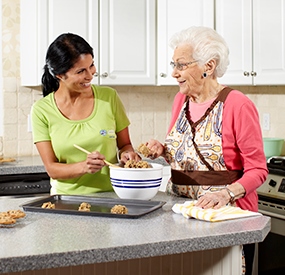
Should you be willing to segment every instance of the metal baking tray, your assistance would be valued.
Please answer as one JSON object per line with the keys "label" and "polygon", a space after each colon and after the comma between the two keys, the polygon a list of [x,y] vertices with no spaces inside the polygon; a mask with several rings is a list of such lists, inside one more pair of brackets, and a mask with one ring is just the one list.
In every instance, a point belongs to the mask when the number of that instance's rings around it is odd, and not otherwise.
{"label": "metal baking tray", "polygon": [[[77,215],[92,216],[99,216],[121,218],[137,218],[144,215],[154,211],[162,207],[166,202],[158,201],[135,200],[125,199],[100,198],[87,196],[54,195],[32,201],[21,205],[25,211],[42,212],[48,213],[67,214]],[[110,212],[112,207],[119,204],[126,206],[128,210],[128,214],[114,214]],[[83,202],[88,202],[91,206],[90,211],[87,212],[83,211],[78,211],[79,205]],[[55,204],[55,209],[41,208],[42,204],[48,202]]]}

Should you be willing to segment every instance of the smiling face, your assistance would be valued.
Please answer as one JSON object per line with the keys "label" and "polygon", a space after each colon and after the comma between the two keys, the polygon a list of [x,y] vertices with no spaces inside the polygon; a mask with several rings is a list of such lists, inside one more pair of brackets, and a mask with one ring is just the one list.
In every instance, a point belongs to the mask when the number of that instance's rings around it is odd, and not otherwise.
{"label": "smiling face", "polygon": [[[177,79],[178,84],[180,88],[180,92],[189,96],[194,95],[198,93],[203,90],[203,85],[205,81],[203,77],[204,68],[198,65],[198,62],[195,62],[184,67],[182,70],[178,70],[176,66],[173,68],[172,76]],[[179,63],[181,64],[196,61],[192,56],[193,51],[191,46],[187,45],[182,45],[177,47],[176,47],[174,51],[173,58],[174,63]]]}
{"label": "smiling face", "polygon": [[91,82],[93,78],[93,76],[96,72],[96,68],[94,64],[94,60],[90,54],[82,54],[72,68],[63,75],[59,75],[57,76],[60,80],[60,84],[62,88],[64,87],[70,91],[75,92],[83,92],[88,90],[89,91],[91,86]]}

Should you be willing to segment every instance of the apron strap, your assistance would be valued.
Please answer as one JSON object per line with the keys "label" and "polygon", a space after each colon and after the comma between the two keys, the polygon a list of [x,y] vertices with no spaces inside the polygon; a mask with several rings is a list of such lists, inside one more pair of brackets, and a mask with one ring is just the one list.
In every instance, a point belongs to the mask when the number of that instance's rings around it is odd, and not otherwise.
{"label": "apron strap", "polygon": [[228,95],[233,89],[229,87],[224,87],[220,92],[218,96],[213,102],[209,108],[208,108],[204,114],[198,121],[194,122],[192,120],[190,116],[189,118],[189,112],[187,112],[189,104],[189,99],[187,102],[185,109],[186,116],[191,126],[191,129],[193,137],[192,139],[193,145],[195,149],[201,160],[204,164],[209,170],[210,171],[214,171],[214,169],[208,162],[204,157],[199,150],[198,146],[195,141],[196,128],[198,124],[206,118],[213,109],[218,102],[225,102],[226,99]]}

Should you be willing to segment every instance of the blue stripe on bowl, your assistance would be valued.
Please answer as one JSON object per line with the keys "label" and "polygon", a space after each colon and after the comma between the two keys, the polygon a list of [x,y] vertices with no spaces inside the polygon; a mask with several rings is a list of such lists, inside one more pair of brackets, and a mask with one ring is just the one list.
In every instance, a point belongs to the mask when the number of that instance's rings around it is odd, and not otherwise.
{"label": "blue stripe on bowl", "polygon": [[160,183],[162,180],[162,178],[153,179],[143,180],[126,180],[122,179],[110,178],[111,181],[116,183],[119,184],[143,184]]}
{"label": "blue stripe on bowl", "polygon": [[112,184],[112,186],[120,188],[124,188],[137,189],[142,189],[149,188],[147,189],[152,188],[156,188],[160,186],[160,184],[149,186],[134,186],[124,185],[120,185]]}

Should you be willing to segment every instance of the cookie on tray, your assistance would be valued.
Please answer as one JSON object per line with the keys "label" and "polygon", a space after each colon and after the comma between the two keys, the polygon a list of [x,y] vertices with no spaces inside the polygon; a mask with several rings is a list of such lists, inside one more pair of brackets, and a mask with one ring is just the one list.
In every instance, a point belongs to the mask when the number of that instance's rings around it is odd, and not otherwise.
{"label": "cookie on tray", "polygon": [[41,208],[51,209],[55,209],[55,204],[54,204],[50,202],[46,202],[42,204]]}
{"label": "cookie on tray", "polygon": [[91,207],[92,206],[88,203],[84,202],[82,202],[79,207],[78,211],[84,211],[89,212]]}
{"label": "cookie on tray", "polygon": [[128,210],[126,206],[122,205],[116,205],[111,208],[111,213],[116,214],[128,214]]}

